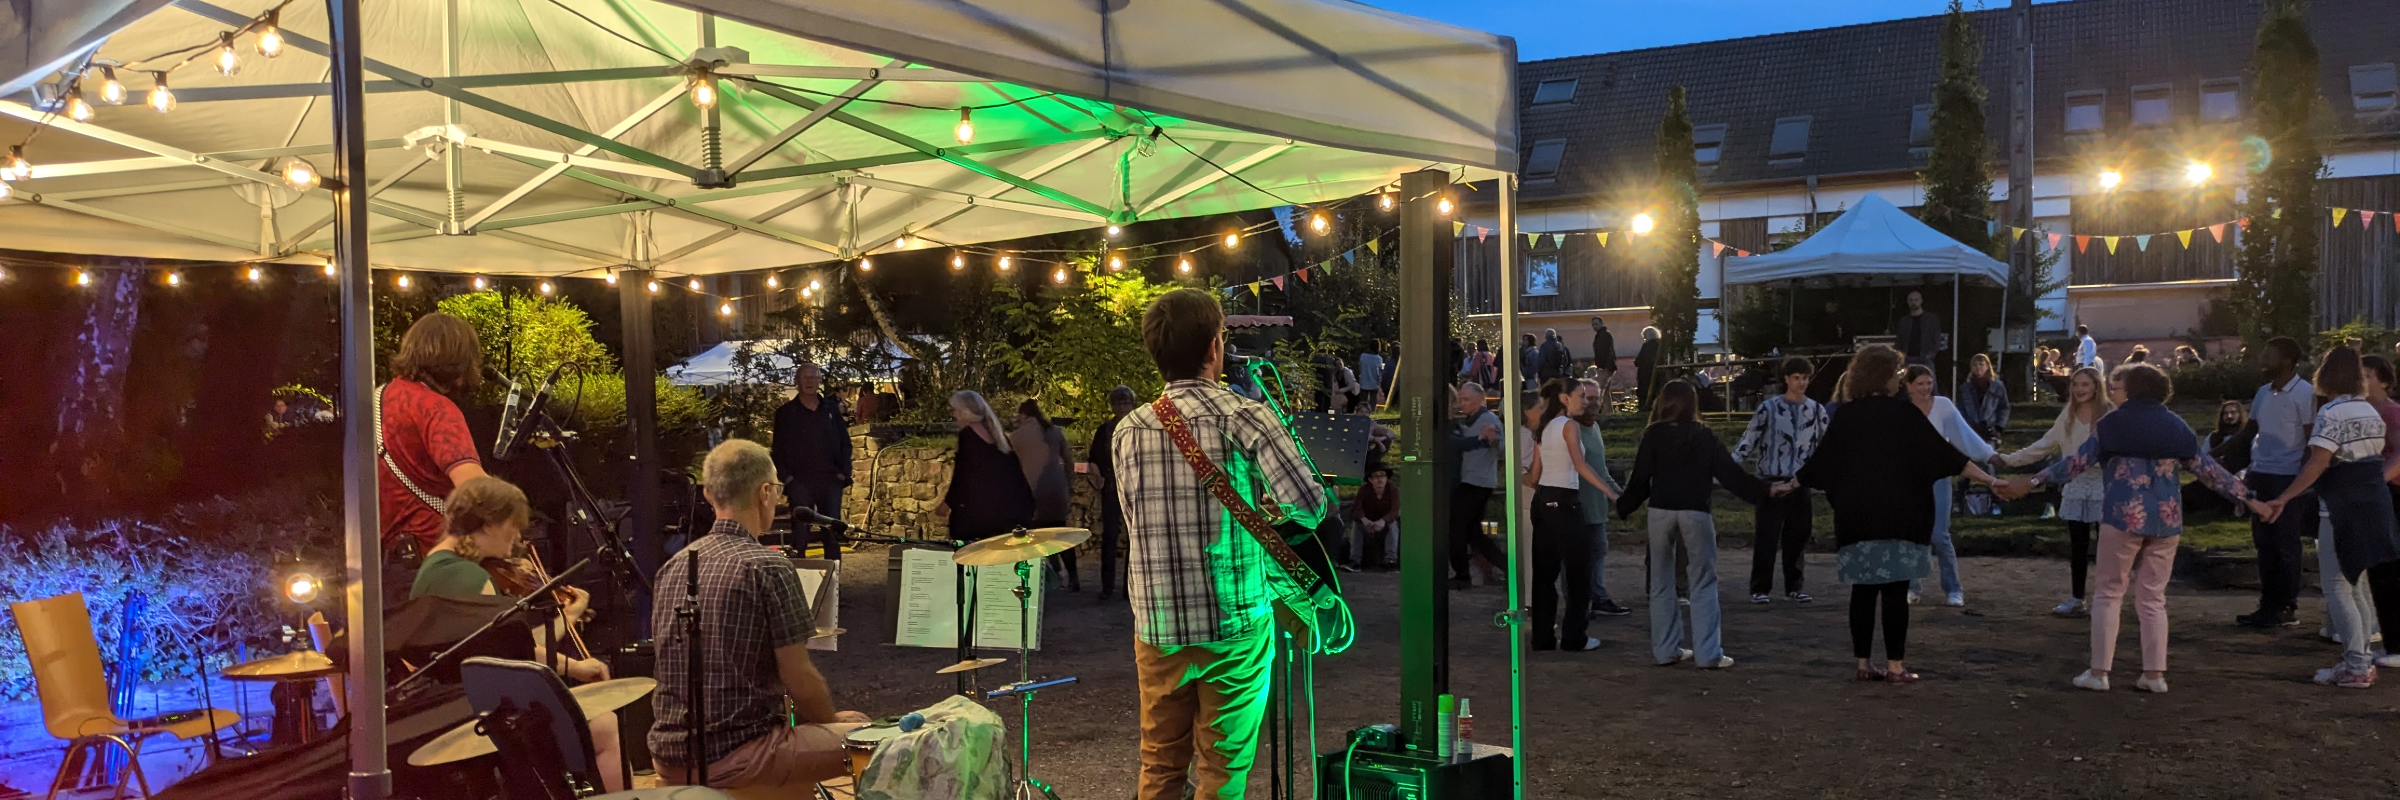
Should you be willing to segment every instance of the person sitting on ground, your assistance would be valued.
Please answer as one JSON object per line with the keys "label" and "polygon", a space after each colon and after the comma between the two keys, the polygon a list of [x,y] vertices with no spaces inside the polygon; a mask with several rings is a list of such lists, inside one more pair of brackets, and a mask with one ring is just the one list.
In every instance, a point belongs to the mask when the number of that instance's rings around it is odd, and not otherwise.
{"label": "person sitting on ground", "polygon": [[[843,743],[848,732],[869,719],[857,711],[836,711],[827,682],[813,665],[806,645],[816,629],[808,599],[788,558],[759,544],[756,537],[771,526],[781,491],[768,449],[754,442],[733,438],[710,450],[702,464],[703,491],[716,516],[712,529],[666,561],[657,574],[651,629],[657,632],[655,720],[647,741],[659,776],[666,786],[692,785],[694,764],[704,758],[709,787],[773,790],[781,797],[808,796],[819,782],[847,773],[849,762]],[[707,718],[700,721],[706,752],[692,752],[691,642],[677,612],[690,596],[687,578],[694,559],[699,561],[700,684]]]}
{"label": "person sitting on ground", "polygon": [[1970,376],[1957,390],[1957,406],[1962,419],[1972,432],[1991,443],[1997,444],[2008,425],[2010,414],[2010,404],[2006,385],[1996,377],[1991,360],[1986,354],[1976,353],[1970,360]]}
{"label": "person sitting on ground", "polygon": [[1348,565],[1354,569],[1367,563],[1365,556],[1365,542],[1376,541],[1381,554],[1375,562],[1386,568],[1397,568],[1399,540],[1397,486],[1392,482],[1392,470],[1381,462],[1368,465],[1366,478],[1346,512],[1351,529],[1348,551]]}
{"label": "person sitting on ground", "polygon": [[2148,363],[2150,352],[2146,346],[2141,344],[2136,344],[2132,349],[2125,363]]}

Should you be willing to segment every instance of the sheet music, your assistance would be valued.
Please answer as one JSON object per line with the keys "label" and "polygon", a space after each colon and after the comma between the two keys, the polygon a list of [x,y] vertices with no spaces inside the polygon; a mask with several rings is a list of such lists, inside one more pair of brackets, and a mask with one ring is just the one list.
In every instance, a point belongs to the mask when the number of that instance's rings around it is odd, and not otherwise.
{"label": "sheet music", "polygon": [[[927,549],[903,550],[901,602],[895,645],[913,647],[956,648],[959,610],[957,593],[960,569],[946,552]],[[978,604],[972,611],[976,621],[975,647],[982,650],[1019,650],[1019,605],[1014,592],[1019,582],[1014,565],[974,568],[976,584],[970,597]],[[1031,647],[1040,649],[1044,565],[1037,561],[1032,567],[1031,611],[1026,622],[1032,626]]]}

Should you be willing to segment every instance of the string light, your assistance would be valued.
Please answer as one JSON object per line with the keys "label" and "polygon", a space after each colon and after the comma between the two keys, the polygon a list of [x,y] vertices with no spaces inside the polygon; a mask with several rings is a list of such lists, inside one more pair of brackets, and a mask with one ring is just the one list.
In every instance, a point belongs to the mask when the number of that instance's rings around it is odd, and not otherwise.
{"label": "string light", "polygon": [[162,71],[151,72],[154,82],[146,97],[146,103],[159,113],[171,112],[176,106],[176,99],[169,86],[166,73]]}
{"label": "string light", "polygon": [[396,286],[401,289],[406,289],[410,287],[411,281],[407,275],[401,275],[396,278]]}
{"label": "string light", "polygon": [[1109,268],[1112,272],[1121,270],[1124,265],[1124,260],[1121,254],[1111,254],[1109,258]]}
{"label": "string light", "polygon": [[330,262],[324,265],[323,270],[324,274],[328,277],[333,277],[337,275],[337,268],[336,264]]}
{"label": "string light", "polygon": [[282,171],[282,177],[287,186],[295,191],[306,192],[316,188],[322,183],[322,176],[311,163],[302,158],[292,157],[285,161]]}
{"label": "string light", "polygon": [[617,285],[618,281],[616,274],[612,271],[611,271],[604,274],[604,279],[607,285],[613,286]]}
{"label": "string light", "polygon": [[171,271],[166,274],[166,283],[170,286],[178,286],[181,282],[180,273]]}
{"label": "string light", "polygon": [[262,26],[257,43],[257,51],[265,57],[272,58],[279,56],[283,49],[284,40],[279,30],[279,9],[268,11]]}
{"label": "string light", "polygon": [[1107,237],[1113,238],[1119,235],[1122,229],[1119,225],[1112,225],[1107,226],[1105,233]]}
{"label": "string light", "polygon": [[1189,275],[1193,269],[1188,257],[1184,257],[1179,259],[1177,266],[1178,273]]}
{"label": "string light", "polygon": [[1062,266],[1054,270],[1053,279],[1054,283],[1063,284],[1067,282],[1068,276],[1067,270]]}
{"label": "string light", "polygon": [[1003,254],[998,261],[998,269],[1005,272],[1010,270],[1012,266],[1012,258]]}
{"label": "string light", "polygon": [[241,68],[240,59],[234,48],[233,41],[234,33],[229,31],[220,33],[220,43],[215,61],[216,68],[222,75],[231,76],[238,74]]}
{"label": "string light", "polygon": [[697,292],[701,291],[701,283],[696,277],[687,281],[687,289],[693,292]]}
{"label": "string light", "polygon": [[858,262],[858,266],[861,272],[871,272],[873,269],[873,264],[870,258],[861,258]]}
{"label": "string light", "polygon": [[975,131],[971,118],[971,109],[964,107],[960,107],[960,119],[954,129],[954,137],[959,144],[970,144],[974,140]]}
{"label": "string light", "polygon": [[22,145],[10,145],[9,153],[4,163],[0,163],[0,173],[4,173],[8,180],[20,181],[29,179],[32,169],[31,164],[22,156]]}
{"label": "string light", "polygon": [[474,289],[479,291],[484,290],[487,286],[487,282],[485,278],[481,276],[477,276],[472,279],[472,285]]}
{"label": "string light", "polygon": [[88,122],[94,114],[94,109],[82,97],[79,90],[68,95],[65,105],[67,115],[71,119],[78,122]]}
{"label": "string light", "polygon": [[779,278],[774,275],[769,275],[764,282],[769,289],[775,289],[779,288],[780,284]]}
{"label": "string light", "polygon": [[1440,215],[1445,216],[1449,216],[1452,212],[1454,208],[1454,204],[1450,197],[1445,195],[1438,200],[1437,209]]}
{"label": "string light", "polygon": [[2119,171],[2111,169],[2099,172],[2098,179],[2100,187],[2105,191],[2113,191],[2122,183],[2123,177]]}
{"label": "string light", "polygon": [[254,267],[247,268],[247,279],[254,283],[261,282],[263,275],[262,268]]}
{"label": "string light", "polygon": [[965,260],[963,255],[958,254],[954,254],[950,262],[951,268],[955,271],[962,270],[965,265]]}
{"label": "string light", "polygon": [[659,293],[660,286],[657,281],[649,281],[646,286],[647,293],[654,294]]}
{"label": "string light", "polygon": [[800,297],[803,299],[807,299],[813,296],[814,290],[808,287],[803,287],[800,291]]}
{"label": "string light", "polygon": [[1648,213],[1638,213],[1631,220],[1631,228],[1634,233],[1645,235],[1653,231],[1655,227],[1655,220]]}
{"label": "string light", "polygon": [[896,238],[895,242],[895,246],[900,249],[910,249],[914,247],[914,243],[910,235],[903,233]]}
{"label": "string light", "polygon": [[81,270],[77,270],[74,274],[74,283],[78,286],[88,286],[90,283],[90,277],[88,272]]}
{"label": "string light", "polygon": [[809,291],[813,292],[822,290],[822,282],[816,279],[811,279],[807,288]]}
{"label": "string light", "polygon": [[538,290],[541,295],[549,295],[553,293],[554,289],[553,284],[547,281],[543,281],[538,284]]}
{"label": "string light", "polygon": [[1319,234],[1323,234],[1327,232],[1329,228],[1329,221],[1327,216],[1323,212],[1318,212],[1312,215],[1310,223],[1313,230]]}
{"label": "string light", "polygon": [[1394,207],[1395,203],[1394,195],[1388,191],[1379,195],[1378,203],[1381,209],[1389,211]]}
{"label": "string light", "polygon": [[689,95],[692,103],[698,108],[705,110],[713,108],[717,103],[717,91],[714,85],[713,78],[707,71],[699,71],[694,77]]}
{"label": "string light", "polygon": [[731,316],[733,313],[733,305],[729,302],[720,304],[719,312],[721,316]]}
{"label": "string light", "polygon": [[99,91],[101,99],[106,103],[112,105],[121,105],[126,98],[126,91],[124,86],[117,78],[112,67],[102,66],[102,80]]}
{"label": "string light", "polygon": [[1236,231],[1227,233],[1223,240],[1223,246],[1229,249],[1238,247],[1240,240],[1240,233]]}
{"label": "string light", "polygon": [[2206,184],[2214,172],[2209,164],[2202,162],[2192,162],[2185,167],[2185,177],[2188,183],[2196,186]]}

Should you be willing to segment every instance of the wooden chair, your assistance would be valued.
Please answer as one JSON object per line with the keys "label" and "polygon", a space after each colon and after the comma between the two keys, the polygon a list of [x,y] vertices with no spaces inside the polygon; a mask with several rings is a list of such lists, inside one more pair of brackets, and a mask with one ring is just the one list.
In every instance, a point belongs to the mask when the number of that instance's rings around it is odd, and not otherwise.
{"label": "wooden chair", "polygon": [[[127,771],[114,784],[114,797],[123,798],[128,779],[138,783],[144,798],[152,794],[139,760],[142,743],[150,736],[164,732],[186,741],[237,726],[240,717],[232,711],[210,708],[129,721],[116,716],[109,701],[110,693],[88,609],[80,592],[10,605],[10,613],[21,630],[48,733],[67,742],[60,766],[52,782],[48,797],[55,798],[70,769],[79,763],[95,766],[110,746],[127,755]],[[94,787],[78,784],[77,790]]]}

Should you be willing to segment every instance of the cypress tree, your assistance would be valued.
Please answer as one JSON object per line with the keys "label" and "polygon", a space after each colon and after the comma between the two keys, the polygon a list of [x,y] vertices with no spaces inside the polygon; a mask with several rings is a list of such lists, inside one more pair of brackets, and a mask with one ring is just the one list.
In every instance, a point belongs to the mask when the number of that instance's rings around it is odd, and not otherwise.
{"label": "cypress tree", "polygon": [[2270,336],[2291,336],[2306,343],[2314,322],[2314,280],[2317,269],[2319,209],[2314,194],[2322,162],[2311,125],[2321,99],[2318,84],[2319,56],[2307,27],[2304,7],[2298,2],[2279,0],[2265,9],[2251,62],[2249,126],[2271,155],[2268,161],[2249,176],[2248,194],[2242,210],[2249,223],[2243,234],[2237,281],[2230,298],[2245,342],[2254,358]]}
{"label": "cypress tree", "polygon": [[1660,358],[1662,363],[1690,363],[1696,355],[1694,345],[1697,324],[1700,234],[1696,186],[1698,178],[1692,124],[1687,112],[1685,87],[1678,85],[1669,89],[1668,105],[1659,127],[1655,157],[1658,209],[1653,233],[1661,260],[1651,311],[1653,323],[1661,332]]}
{"label": "cypress tree", "polygon": [[1988,167],[1991,161],[1984,106],[1988,94],[1979,76],[1980,41],[1959,0],[1951,0],[1942,30],[1939,74],[1932,90],[1933,106],[1930,115],[1930,151],[1926,168],[1920,177],[1926,192],[1920,219],[1931,227],[1979,251],[1997,254],[1989,231],[1991,182]]}

